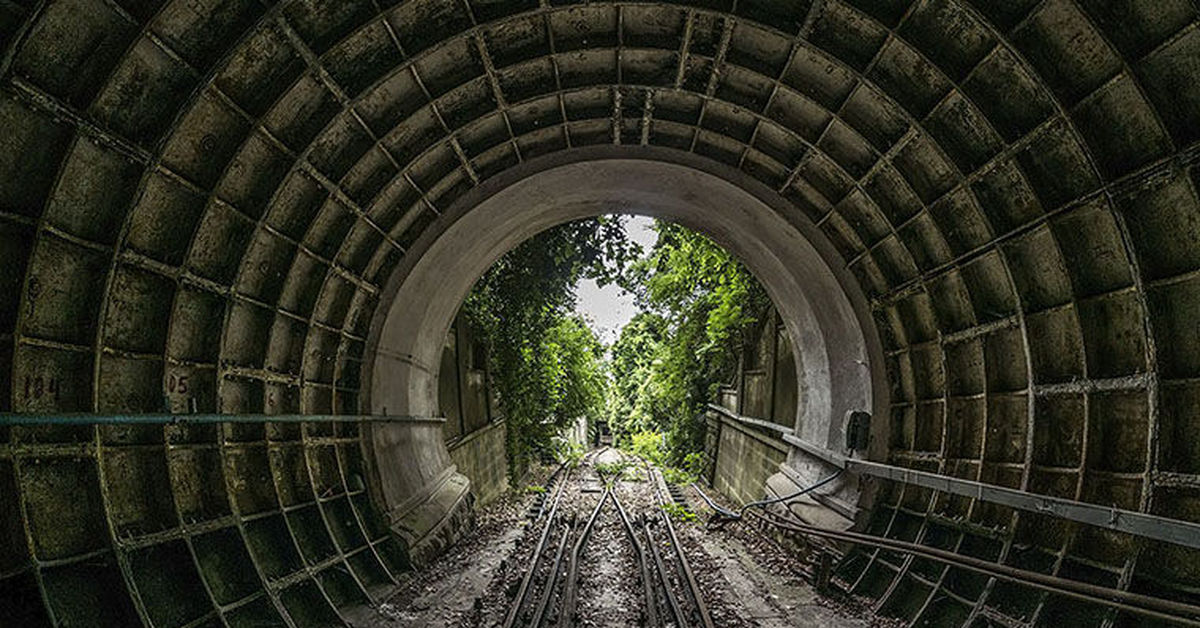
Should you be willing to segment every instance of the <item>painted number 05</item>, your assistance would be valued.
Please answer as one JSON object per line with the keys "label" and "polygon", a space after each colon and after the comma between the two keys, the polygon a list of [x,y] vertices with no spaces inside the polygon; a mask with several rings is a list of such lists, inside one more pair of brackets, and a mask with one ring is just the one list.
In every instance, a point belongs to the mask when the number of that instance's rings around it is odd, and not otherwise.
{"label": "painted number 05", "polygon": [[173,375],[169,375],[167,385],[168,393],[186,394],[189,390],[188,377],[187,375]]}

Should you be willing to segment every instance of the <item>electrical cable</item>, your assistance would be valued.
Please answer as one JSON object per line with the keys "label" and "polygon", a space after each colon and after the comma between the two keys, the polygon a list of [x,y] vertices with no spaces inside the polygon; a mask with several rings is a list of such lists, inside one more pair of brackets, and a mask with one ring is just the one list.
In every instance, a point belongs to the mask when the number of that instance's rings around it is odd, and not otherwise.
{"label": "electrical cable", "polygon": [[744,518],[746,511],[751,508],[762,508],[782,502],[789,502],[829,483],[838,478],[844,472],[843,468],[812,485],[808,486],[788,495],[776,498],[747,503],[737,512],[723,508],[714,502],[694,482],[692,485],[705,502],[718,514],[721,519],[739,520]]}
{"label": "electrical cable", "polygon": [[[1103,605],[1139,615],[1200,628],[1200,607],[1186,603],[1077,581],[996,563],[924,545],[857,532],[832,530],[784,519],[769,511],[749,513],[755,517],[780,529],[856,544],[871,546],[924,557],[939,562],[1072,598]],[[717,505],[699,486],[692,484],[703,500],[717,513],[726,519],[740,520],[751,506],[764,506],[793,499],[830,481],[839,474],[834,475],[812,486],[785,497],[748,504],[738,513]]]}
{"label": "electrical cable", "polygon": [[[746,511],[753,507],[764,508],[768,506],[783,502],[789,502],[829,483],[841,476],[845,469],[839,469],[833,474],[821,480],[814,484],[799,490],[789,495],[772,499],[758,501],[749,503],[743,506],[738,513],[738,518],[744,517]],[[786,503],[784,507],[790,507]]]}

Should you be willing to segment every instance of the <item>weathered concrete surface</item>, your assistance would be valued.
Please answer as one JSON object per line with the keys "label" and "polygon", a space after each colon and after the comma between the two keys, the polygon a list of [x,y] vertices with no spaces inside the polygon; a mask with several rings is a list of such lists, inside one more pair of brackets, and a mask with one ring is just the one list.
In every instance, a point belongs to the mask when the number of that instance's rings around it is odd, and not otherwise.
{"label": "weathered concrete surface", "polygon": [[[747,613],[745,617],[752,625],[767,628],[835,628],[856,628],[870,626],[870,621],[833,610],[803,579],[785,583],[776,575],[768,573],[758,564],[744,545],[738,539],[702,537],[703,548],[722,566],[722,572],[730,586],[729,597],[741,600]],[[767,596],[760,595],[763,591],[770,592]]]}
{"label": "weathered concrete surface", "polygon": [[711,422],[712,427],[719,430],[712,486],[736,503],[743,504],[762,499],[768,478],[777,473],[780,465],[785,461],[791,448],[786,443],[764,432],[741,424],[728,418],[720,418],[719,428]]}
{"label": "weathered concrete surface", "polygon": [[708,234],[740,258],[762,282],[778,308],[794,342],[793,355],[805,394],[798,402],[794,419],[797,430],[812,442],[833,444],[841,442],[841,418],[847,410],[887,406],[875,395],[883,360],[862,296],[846,271],[830,264],[834,250],[806,218],[787,214],[771,204],[782,200],[750,179],[730,184],[741,176],[717,165],[664,151],[597,148],[572,153],[576,162],[561,166],[559,160],[533,160],[480,187],[476,197],[469,198],[433,223],[427,237],[418,242],[411,262],[404,262],[386,292],[392,308],[384,310],[368,368],[373,384],[370,402],[376,408],[405,408],[406,413],[420,414],[436,406],[437,371],[425,365],[435,364],[454,313],[474,282],[502,253],[545,228],[573,219],[610,212],[635,212],[665,217]]}
{"label": "weathered concrete surface", "polygon": [[373,424],[367,429],[366,446],[370,488],[376,503],[383,505],[390,529],[402,539],[413,564],[423,562],[454,541],[469,525],[471,514],[470,481],[456,471],[444,443],[442,421],[425,421],[399,425],[387,424]]}
{"label": "weathered concrete surface", "polygon": [[477,505],[486,505],[509,489],[507,459],[505,423],[498,422],[479,429],[462,438],[448,444],[450,457],[458,471],[470,480],[471,488]]}
{"label": "weathered concrete surface", "polygon": [[[590,145],[650,146],[724,164],[786,198],[781,214],[807,217],[836,249],[832,267],[850,272],[866,297],[886,360],[879,382],[872,456],[935,472],[1195,520],[1200,502],[1200,335],[1195,328],[1200,266],[1200,30],[1192,1],[773,0],[569,3],[474,0],[163,3],[11,0],[0,4],[0,352],[0,411],[131,412],[162,409],[237,412],[364,413],[364,357],[385,285],[437,219],[473,189],[522,162]],[[0,592],[25,624],[91,619],[121,625],[174,623],[154,609],[180,609],[180,621],[330,623],[351,593],[364,599],[398,565],[379,544],[371,506],[352,490],[316,497],[363,474],[356,432],[307,428],[286,434],[0,430],[0,523],[16,541],[0,553]],[[948,532],[952,547],[1114,586],[1195,595],[1200,559],[1192,552],[1068,526],[943,495],[879,486],[874,530],[896,537],[942,539],[946,520],[978,526]],[[862,586],[888,598],[885,612],[952,623],[999,616],[1052,624],[1076,610],[1054,598],[996,587],[923,584],[909,572],[875,560]],[[156,588],[142,578],[161,564],[179,566],[178,582],[221,581],[221,564],[252,577],[227,590]],[[107,532],[85,538],[38,523],[46,519]],[[417,387],[397,393],[402,401],[436,392]]]}

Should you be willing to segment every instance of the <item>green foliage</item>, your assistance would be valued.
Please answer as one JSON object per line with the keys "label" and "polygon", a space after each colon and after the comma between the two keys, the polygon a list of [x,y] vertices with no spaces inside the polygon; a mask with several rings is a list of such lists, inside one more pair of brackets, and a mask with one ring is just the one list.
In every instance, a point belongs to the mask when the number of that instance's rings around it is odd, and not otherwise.
{"label": "green foliage", "polygon": [[613,376],[606,408],[610,426],[619,433],[626,434],[655,430],[669,411],[661,402],[667,397],[662,389],[662,377],[654,377],[661,373],[661,368],[656,368],[656,364],[661,365],[667,326],[666,319],[656,313],[642,312],[633,317],[621,332],[611,351],[611,369]]}
{"label": "green foliage", "polygon": [[684,456],[681,465],[677,467],[671,466],[665,466],[660,469],[664,479],[668,484],[679,485],[687,485],[698,481],[704,470],[705,462],[705,455],[701,452],[694,452]]}
{"label": "green foliage", "polygon": [[744,266],[721,247],[696,232],[662,221],[655,224],[660,238],[652,251],[630,267],[631,282],[643,311],[624,328],[612,351],[614,381],[607,403],[610,425],[627,434],[651,431],[666,432],[666,453],[655,462],[682,464],[686,455],[701,450],[704,424],[697,419],[705,403],[712,399],[721,383],[731,381],[736,371],[736,355],[756,321],[766,312],[770,302],[763,288]]}
{"label": "green foliage", "polygon": [[677,485],[687,485],[697,481],[698,476],[687,471],[673,467],[663,467],[661,470],[663,478],[668,484]]}
{"label": "green foliage", "polygon": [[580,443],[575,443],[564,440],[558,450],[556,458],[570,469],[575,469],[580,465],[586,453],[584,445]]}
{"label": "green foliage", "polygon": [[[770,303],[763,289],[743,265],[706,237],[670,223],[657,222],[658,242],[647,255],[629,239],[619,218],[601,218],[570,223],[548,230],[504,255],[475,286],[463,309],[489,344],[490,368],[501,407],[508,420],[509,471],[520,476],[530,458],[556,456],[553,436],[578,418],[607,422],[618,442],[660,467],[678,467],[683,475],[699,476],[704,465],[687,456],[701,449],[704,424],[696,418],[722,382],[730,381],[736,369],[736,356],[748,332]],[[616,282],[635,294],[641,311],[622,331],[606,361],[605,350],[587,324],[573,314],[576,283],[588,277],[602,286]]]}
{"label": "green foliage", "polygon": [[697,515],[673,502],[669,502],[661,505],[661,507],[666,514],[676,520],[685,523],[694,523],[699,520]]}
{"label": "green foliage", "polygon": [[536,494],[543,494],[547,492],[547,490],[544,486],[538,485],[530,485],[526,487],[526,492]]}
{"label": "green foliage", "polygon": [[490,367],[501,408],[506,416],[510,473],[519,477],[533,455],[551,456],[551,437],[578,417],[597,418],[602,415],[608,383],[603,361],[604,349],[588,325],[571,314],[575,301],[574,287],[581,278],[592,278],[602,286],[622,278],[628,265],[642,254],[639,246],[628,239],[619,218],[599,218],[569,223],[547,230],[507,253],[479,280],[464,304],[464,312],[482,333],[489,346]]}
{"label": "green foliage", "polygon": [[661,465],[665,458],[666,451],[663,447],[663,435],[658,432],[645,431],[631,434],[628,450],[632,453],[656,465]]}
{"label": "green foliage", "polygon": [[606,463],[598,463],[594,465],[596,471],[602,478],[613,479],[623,479],[630,466],[630,462],[623,460]]}
{"label": "green foliage", "polygon": [[694,477],[698,478],[704,473],[707,462],[707,457],[705,453],[701,452],[692,452],[684,457],[682,465],[682,469]]}

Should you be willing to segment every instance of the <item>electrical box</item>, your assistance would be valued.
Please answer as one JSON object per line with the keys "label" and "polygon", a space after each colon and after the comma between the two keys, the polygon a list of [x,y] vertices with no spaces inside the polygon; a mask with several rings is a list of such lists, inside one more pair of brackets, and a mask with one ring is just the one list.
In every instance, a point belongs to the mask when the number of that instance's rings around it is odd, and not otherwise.
{"label": "electrical box", "polygon": [[859,411],[849,411],[847,417],[845,430],[846,444],[846,449],[853,451],[864,450],[868,448],[870,434],[871,414],[867,412]]}

